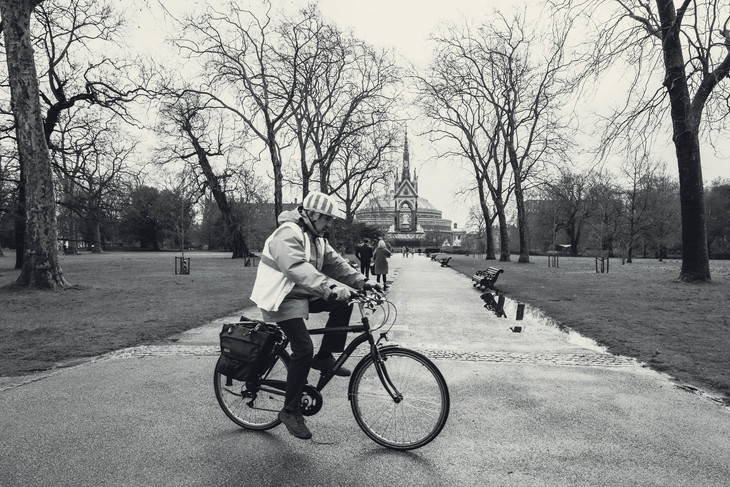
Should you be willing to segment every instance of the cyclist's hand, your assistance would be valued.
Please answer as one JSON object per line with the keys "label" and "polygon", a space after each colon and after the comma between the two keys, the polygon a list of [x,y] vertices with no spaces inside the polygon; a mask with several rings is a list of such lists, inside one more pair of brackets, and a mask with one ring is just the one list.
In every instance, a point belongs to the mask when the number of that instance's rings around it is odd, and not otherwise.
{"label": "cyclist's hand", "polygon": [[352,294],[350,290],[342,287],[336,287],[331,290],[330,296],[329,294],[329,299],[333,299],[339,301],[346,301],[350,298],[351,294]]}
{"label": "cyclist's hand", "polygon": [[368,281],[367,280],[364,284],[363,289],[365,291],[370,291],[374,290],[380,293],[384,292],[383,291],[382,286],[378,283],[372,283]]}

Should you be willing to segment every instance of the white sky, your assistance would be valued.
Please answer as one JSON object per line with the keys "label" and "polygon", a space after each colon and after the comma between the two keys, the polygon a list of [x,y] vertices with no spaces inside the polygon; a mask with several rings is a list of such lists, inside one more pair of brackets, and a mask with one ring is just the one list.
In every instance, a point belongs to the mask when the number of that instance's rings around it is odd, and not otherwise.
{"label": "white sky", "polygon": [[[529,7],[529,14],[533,15],[545,4],[544,0],[519,0],[504,2],[493,0],[372,0],[357,2],[346,0],[319,0],[317,3],[322,14],[342,29],[352,29],[356,36],[377,47],[390,48],[419,68],[427,65],[430,55],[428,37],[444,20],[457,22],[466,18],[471,21],[488,20],[495,5],[503,9]],[[466,223],[469,208],[473,203],[456,194],[465,187],[472,185],[472,177],[463,169],[467,166],[456,160],[434,160],[426,139],[417,135],[417,130],[409,130],[409,142],[411,167],[417,169],[419,174],[419,193],[443,212],[443,216],[459,224],[461,229]],[[163,30],[155,27],[162,19],[146,16],[140,20],[137,30],[139,38],[135,41],[149,47],[163,43],[165,35]],[[708,145],[702,153],[704,179],[708,182],[718,177],[730,177],[725,160],[714,155],[712,150]],[[215,4],[217,0],[163,0],[164,5],[176,12],[188,9],[198,9],[207,4]],[[677,168],[671,139],[669,134],[661,154],[654,154],[657,159],[666,161],[669,173],[676,176]],[[271,0],[276,9],[290,10],[308,5],[309,0]],[[616,100],[624,96],[609,83],[601,89],[594,90],[608,100],[615,94]],[[152,4],[158,0],[137,0]],[[409,127],[417,127],[417,123],[409,123]],[[725,155],[730,156],[729,148]]]}

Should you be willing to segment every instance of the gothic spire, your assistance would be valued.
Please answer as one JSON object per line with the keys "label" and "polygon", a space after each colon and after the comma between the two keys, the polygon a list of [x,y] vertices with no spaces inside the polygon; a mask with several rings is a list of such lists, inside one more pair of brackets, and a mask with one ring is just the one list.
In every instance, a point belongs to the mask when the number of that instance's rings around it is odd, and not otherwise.
{"label": "gothic spire", "polygon": [[403,163],[402,176],[401,180],[411,180],[410,173],[409,154],[408,139],[407,128],[406,124],[405,133],[405,138],[403,158]]}

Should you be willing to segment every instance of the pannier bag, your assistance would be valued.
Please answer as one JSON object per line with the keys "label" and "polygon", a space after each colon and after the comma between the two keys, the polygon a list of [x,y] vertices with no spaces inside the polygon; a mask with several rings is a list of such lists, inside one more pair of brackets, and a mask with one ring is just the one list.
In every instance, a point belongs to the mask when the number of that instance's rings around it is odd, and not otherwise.
{"label": "pannier bag", "polygon": [[254,379],[259,372],[264,368],[277,340],[277,327],[263,322],[241,317],[240,323],[225,324],[220,334],[220,349],[223,360],[219,361],[219,368],[218,372],[234,380],[243,381]]}

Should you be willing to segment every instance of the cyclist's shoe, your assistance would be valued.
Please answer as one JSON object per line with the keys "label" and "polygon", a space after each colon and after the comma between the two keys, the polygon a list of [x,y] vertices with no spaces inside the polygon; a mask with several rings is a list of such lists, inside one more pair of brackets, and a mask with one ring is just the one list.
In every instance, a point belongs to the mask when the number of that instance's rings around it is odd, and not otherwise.
{"label": "cyclist's shoe", "polygon": [[283,409],[279,412],[278,417],[292,435],[300,439],[308,439],[312,438],[312,434],[306,425],[306,422],[301,412],[290,412]]}
{"label": "cyclist's shoe", "polygon": [[[311,368],[325,372],[330,371],[333,367],[335,363],[335,359],[331,356],[323,358],[315,356],[313,358]],[[351,371],[342,365],[340,368],[335,371],[335,375],[345,377],[351,375]]]}

